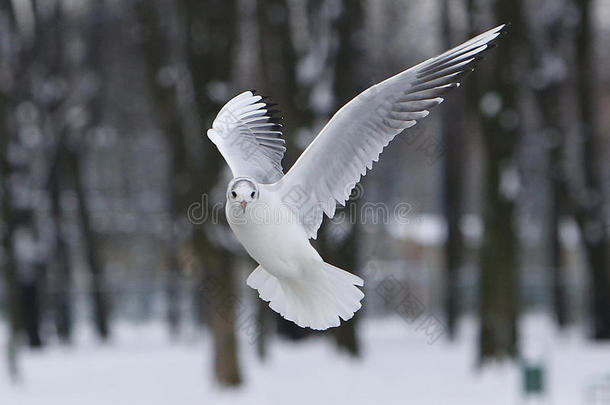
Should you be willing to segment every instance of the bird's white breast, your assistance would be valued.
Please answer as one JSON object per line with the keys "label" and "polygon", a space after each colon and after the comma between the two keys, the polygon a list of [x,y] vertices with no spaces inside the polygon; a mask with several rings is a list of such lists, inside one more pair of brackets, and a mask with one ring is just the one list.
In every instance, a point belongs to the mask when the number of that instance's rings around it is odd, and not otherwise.
{"label": "bird's white breast", "polygon": [[258,200],[249,204],[244,214],[238,205],[236,206],[227,201],[226,210],[227,220],[232,230],[249,254],[268,271],[277,276],[296,276],[313,262],[321,260],[318,254],[309,242],[309,238],[294,212],[284,205],[274,194],[262,189]]}

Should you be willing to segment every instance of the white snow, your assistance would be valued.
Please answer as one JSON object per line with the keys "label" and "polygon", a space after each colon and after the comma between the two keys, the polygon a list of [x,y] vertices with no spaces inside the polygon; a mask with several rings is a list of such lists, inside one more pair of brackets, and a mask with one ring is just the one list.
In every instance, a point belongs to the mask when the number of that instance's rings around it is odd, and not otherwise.
{"label": "white snow", "polygon": [[[221,389],[211,383],[210,337],[206,334],[170,343],[162,324],[139,326],[121,323],[110,346],[101,346],[84,331],[79,332],[75,347],[65,348],[53,345],[40,352],[22,351],[21,362],[23,377],[19,385],[10,385],[4,370],[0,371],[0,404],[21,405],[85,404],[90,405],[155,404],[228,404],[288,404],[292,405],[311,404],[444,404],[522,404],[520,389],[521,376],[515,364],[495,364],[481,371],[476,369],[476,323],[472,320],[463,321],[458,342],[453,344],[440,340],[429,346],[424,334],[396,317],[378,320],[364,320],[362,325],[363,357],[359,361],[337,352],[330,339],[315,337],[300,343],[293,343],[277,339],[272,342],[268,360],[262,364],[255,356],[255,348],[247,344],[243,335],[240,350],[245,381],[244,387],[236,390]],[[594,390],[610,388],[604,385],[610,372],[610,344],[595,344],[584,339],[575,329],[559,336],[546,318],[529,316],[524,323],[523,333],[528,358],[537,358],[547,365],[548,393],[544,403],[572,405],[591,402],[588,396]]]}

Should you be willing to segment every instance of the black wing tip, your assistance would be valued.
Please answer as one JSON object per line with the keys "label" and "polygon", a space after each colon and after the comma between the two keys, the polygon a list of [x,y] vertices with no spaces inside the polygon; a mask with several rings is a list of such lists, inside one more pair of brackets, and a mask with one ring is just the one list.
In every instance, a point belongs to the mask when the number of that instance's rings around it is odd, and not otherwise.
{"label": "black wing tip", "polygon": [[258,100],[264,102],[265,106],[261,107],[267,110],[265,115],[268,117],[268,122],[275,124],[274,129],[281,130],[282,126],[280,122],[284,118],[276,116],[282,112],[279,109],[271,108],[277,106],[279,103],[272,102],[268,96],[261,94],[258,90],[254,89],[248,90],[255,96],[260,96],[262,100]]}
{"label": "black wing tip", "polygon": [[251,89],[247,91],[249,91],[255,96],[260,96],[262,101],[265,103],[267,109],[278,105],[278,103],[274,102],[272,102],[269,96],[263,94],[257,90],[255,89]]}
{"label": "black wing tip", "polygon": [[262,100],[265,100],[265,108],[267,109],[267,113],[268,115],[272,115],[279,112],[280,111],[271,107],[279,106],[278,105],[278,103],[272,101],[269,97],[265,96]]}

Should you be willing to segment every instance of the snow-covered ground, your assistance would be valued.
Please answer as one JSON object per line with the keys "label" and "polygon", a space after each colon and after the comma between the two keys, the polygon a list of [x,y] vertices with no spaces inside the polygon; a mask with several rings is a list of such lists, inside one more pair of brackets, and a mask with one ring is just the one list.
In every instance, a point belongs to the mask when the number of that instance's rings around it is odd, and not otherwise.
{"label": "snow-covered ground", "polygon": [[[53,345],[41,352],[23,351],[21,356],[22,380],[17,386],[9,383],[4,370],[0,371],[0,405],[91,405],[244,404],[288,404],[292,405],[311,404],[419,404],[525,404],[520,390],[521,376],[518,366],[505,364],[492,365],[481,371],[476,369],[476,323],[470,320],[463,321],[457,344],[450,344],[441,339],[429,346],[425,335],[397,317],[377,320],[364,320],[362,325],[363,358],[355,360],[337,352],[329,339],[313,338],[297,344],[277,339],[271,343],[267,361],[262,363],[257,359],[254,348],[243,339],[240,349],[245,385],[237,390],[222,390],[211,383],[210,339],[206,334],[171,343],[162,324],[140,326],[118,324],[111,345],[101,346],[84,331],[79,332],[76,346],[68,348]],[[547,369],[547,395],[542,403],[574,405],[581,404],[593,405],[610,403],[601,401],[605,394],[610,401],[610,386],[602,383],[610,374],[610,344],[593,344],[575,330],[559,336],[544,317],[530,316],[524,322],[523,334],[527,356],[543,359]]]}

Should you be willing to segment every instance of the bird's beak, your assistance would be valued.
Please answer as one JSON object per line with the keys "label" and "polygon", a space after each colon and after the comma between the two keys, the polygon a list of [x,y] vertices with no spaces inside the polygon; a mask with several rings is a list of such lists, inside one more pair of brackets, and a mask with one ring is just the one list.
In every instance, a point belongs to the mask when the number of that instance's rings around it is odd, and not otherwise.
{"label": "bird's beak", "polygon": [[245,213],[246,205],[247,207],[247,203],[245,200],[240,202],[240,206],[242,207],[243,213]]}

